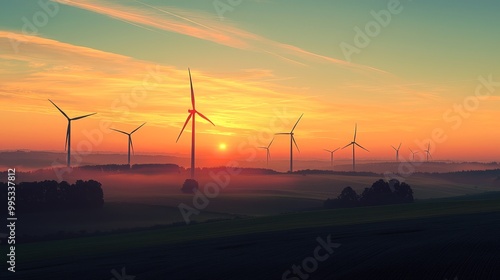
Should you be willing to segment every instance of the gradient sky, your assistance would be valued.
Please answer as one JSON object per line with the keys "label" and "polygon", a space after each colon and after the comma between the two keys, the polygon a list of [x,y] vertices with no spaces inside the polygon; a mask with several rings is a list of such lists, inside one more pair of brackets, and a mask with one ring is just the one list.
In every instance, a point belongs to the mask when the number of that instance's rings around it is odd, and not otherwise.
{"label": "gradient sky", "polygon": [[[133,136],[136,153],[189,155],[190,129],[175,143],[190,108],[188,66],[192,71],[198,110],[215,122],[216,128],[197,118],[197,154],[202,157],[249,159],[257,146],[265,146],[272,139],[272,133],[289,131],[300,114],[305,114],[295,132],[301,152],[296,159],[330,159],[324,150],[344,146],[352,140],[354,125],[358,123],[358,142],[371,151],[357,153],[359,159],[392,159],[395,153],[390,146],[403,142],[401,157],[409,157],[409,148],[420,150],[434,134],[442,134],[440,143],[430,142],[434,160],[494,161],[500,158],[498,119],[500,115],[500,83],[480,88],[480,93],[487,96],[479,99],[474,95],[480,84],[478,77],[500,82],[500,36],[498,32],[500,1],[400,1],[399,14],[392,14],[390,22],[348,61],[340,46],[342,42],[355,46],[355,27],[365,28],[374,18],[370,11],[387,10],[389,1],[353,1],[243,0],[220,17],[213,3],[229,5],[227,0],[213,1],[177,0],[112,1],[96,0],[54,1],[40,0],[57,12],[48,14],[38,1],[19,0],[0,2],[0,117],[4,123],[0,146],[2,150],[21,149],[63,151],[66,120],[46,99],[51,99],[71,117],[97,112],[97,115],[73,123],[72,138],[73,149],[83,148],[88,135],[103,135],[92,144],[92,152],[126,152],[127,137],[101,127],[104,122],[112,122],[110,127],[130,131],[144,122],[148,123]],[[274,159],[288,158],[289,137],[277,136],[270,151]],[[336,154],[337,158],[351,158],[351,149],[345,149]],[[259,149],[256,160],[265,159],[265,151]],[[227,145],[226,151],[219,148],[221,142]],[[460,114],[456,106],[465,105]]]}

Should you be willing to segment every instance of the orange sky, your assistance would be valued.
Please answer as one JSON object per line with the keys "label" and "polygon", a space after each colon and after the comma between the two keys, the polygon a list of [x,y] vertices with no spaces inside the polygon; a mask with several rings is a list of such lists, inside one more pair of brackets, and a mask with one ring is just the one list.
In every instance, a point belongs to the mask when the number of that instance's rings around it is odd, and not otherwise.
{"label": "orange sky", "polygon": [[[486,71],[465,79],[448,74],[441,78],[411,79],[386,70],[378,65],[351,63],[267,38],[228,24],[222,25],[214,20],[192,23],[179,29],[168,20],[151,23],[151,14],[134,15],[120,13],[111,6],[106,10],[70,5],[123,20],[131,21],[159,32],[175,32],[194,40],[215,41],[232,57],[228,60],[208,53],[203,62],[182,63],[159,62],[41,36],[32,36],[9,30],[0,30],[0,99],[2,106],[0,117],[7,124],[0,141],[3,150],[21,149],[63,151],[66,126],[66,120],[46,99],[51,99],[71,117],[97,112],[95,116],[72,122],[72,146],[74,150],[83,149],[89,141],[93,152],[107,152],[126,153],[127,137],[101,127],[104,122],[111,122],[110,127],[126,131],[132,130],[144,122],[148,123],[133,136],[136,153],[152,153],[190,155],[190,125],[179,142],[174,143],[190,108],[188,67],[191,67],[198,109],[215,123],[215,127],[197,117],[197,152],[199,156],[243,160],[257,151],[257,160],[265,160],[265,151],[254,148],[267,145],[275,133],[289,131],[299,116],[305,113],[295,132],[301,153],[295,153],[297,159],[312,159],[329,160],[329,155],[322,149],[333,149],[347,144],[352,140],[354,125],[358,124],[358,142],[371,152],[357,151],[357,159],[394,159],[394,152],[390,146],[402,142],[401,157],[409,157],[409,148],[420,150],[418,143],[430,142],[434,160],[494,161],[500,159],[500,131],[496,129],[500,102],[500,87],[480,88],[480,92],[491,96],[478,98],[474,95],[481,83],[477,77],[500,81],[500,75]],[[240,67],[229,48],[265,58],[262,67]],[[272,159],[287,159],[289,152],[289,137],[277,136],[271,148]],[[351,148],[336,152],[336,158],[351,159]],[[20,43],[21,52],[12,52],[12,40]],[[457,110],[457,104],[466,105],[462,116]],[[176,50],[165,43],[165,52],[172,52]],[[434,130],[441,130],[444,136],[433,136]],[[193,47],[198,57],[204,49]],[[228,145],[224,151],[218,147],[221,143]],[[240,63],[247,65],[245,55]]]}

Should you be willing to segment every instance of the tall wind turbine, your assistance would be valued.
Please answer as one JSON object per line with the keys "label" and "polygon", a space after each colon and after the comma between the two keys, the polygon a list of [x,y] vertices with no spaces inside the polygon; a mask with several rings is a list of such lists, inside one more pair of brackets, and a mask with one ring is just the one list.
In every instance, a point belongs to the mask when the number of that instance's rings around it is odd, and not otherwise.
{"label": "tall wind turbine", "polygon": [[270,147],[274,140],[274,137],[269,144],[268,146],[262,146],[258,148],[265,149],[267,153],[266,152],[266,156],[267,166],[268,166],[270,155]]}
{"label": "tall wind turbine", "polygon": [[329,152],[331,155],[331,168],[333,169],[334,151],[335,152],[340,149],[340,147],[334,150],[330,150],[326,149],[323,150]]}
{"label": "tall wind turbine", "polygon": [[120,133],[124,134],[128,136],[128,164],[130,168],[130,161],[131,149],[132,147],[132,152],[134,152],[133,144],[131,135],[147,123],[144,123],[138,127],[131,132],[129,133],[116,129],[110,128],[110,129]]}
{"label": "tall wind turbine", "polygon": [[415,161],[415,154],[419,153],[417,152],[419,151],[414,152],[410,147],[409,149],[412,154],[412,160]]}
{"label": "tall wind turbine", "polygon": [[399,162],[399,151],[402,144],[401,142],[397,149],[393,146],[391,144],[391,146],[396,152],[396,162]]}
{"label": "tall wind turbine", "polygon": [[296,147],[299,152],[301,152],[300,151],[294,137],[294,130],[301,119],[303,115],[304,114],[302,114],[297,121],[290,132],[288,133],[278,133],[275,135],[290,135],[290,173],[294,172],[293,171],[293,145],[294,143]]}
{"label": "tall wind turbine", "polygon": [[357,125],[356,123],[355,128],[354,137],[352,142],[342,148],[343,149],[351,145],[352,145],[353,153],[353,171],[355,171],[355,146],[357,146],[369,152],[369,151],[360,145],[356,142],[357,129]]}
{"label": "tall wind turbine", "polygon": [[93,113],[73,118],[69,118],[66,113],[59,108],[56,104],[49,99],[48,99],[66,118],[68,121],[65,144],[65,151],[67,148],[67,167],[70,167],[71,163],[71,157],[70,159],[71,151],[71,121],[73,121],[88,117],[89,116],[96,114],[97,113]]}
{"label": "tall wind turbine", "polygon": [[426,153],[426,159],[427,163],[429,161],[429,157],[433,158],[432,157],[430,151],[430,142],[429,142],[427,150],[423,151]]}
{"label": "tall wind turbine", "polygon": [[195,98],[190,69],[188,68],[190,82],[191,92],[191,97],[192,109],[188,109],[189,114],[179,135],[176,141],[177,142],[182,134],[186,126],[192,117],[192,134],[191,157],[191,179],[194,179],[195,161],[195,117],[197,113],[200,117],[201,117],[209,122],[213,125],[215,126],[216,125],[205,116],[201,113],[196,110],[195,103]]}

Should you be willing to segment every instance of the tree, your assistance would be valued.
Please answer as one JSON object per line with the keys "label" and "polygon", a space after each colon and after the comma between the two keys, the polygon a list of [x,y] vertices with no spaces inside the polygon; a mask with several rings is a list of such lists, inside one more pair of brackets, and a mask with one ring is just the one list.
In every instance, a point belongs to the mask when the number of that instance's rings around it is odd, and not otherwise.
{"label": "tree", "polygon": [[371,188],[365,188],[360,197],[351,187],[345,187],[336,199],[327,199],[324,203],[324,208],[340,208],[347,207],[368,206],[401,203],[410,203],[414,201],[413,196],[413,192],[410,186],[405,183],[401,183],[397,180],[393,179],[388,182],[381,179],[372,184]]}
{"label": "tree", "polygon": [[387,182],[381,179],[372,184],[371,188],[365,188],[360,200],[365,205],[374,205],[389,204],[393,202],[393,198],[394,196]]}
{"label": "tree", "polygon": [[345,188],[344,188],[341,193],[337,198],[341,207],[353,207],[358,205],[359,201],[359,195],[349,186]]}
{"label": "tree", "polygon": [[188,193],[193,194],[199,187],[198,183],[196,180],[192,179],[186,179],[182,186],[181,191],[184,193]]}
{"label": "tree", "polygon": [[414,202],[413,193],[412,189],[411,188],[407,183],[403,182],[404,183],[398,184],[399,185],[395,186],[395,190],[394,193],[398,200],[403,203],[409,203]]}

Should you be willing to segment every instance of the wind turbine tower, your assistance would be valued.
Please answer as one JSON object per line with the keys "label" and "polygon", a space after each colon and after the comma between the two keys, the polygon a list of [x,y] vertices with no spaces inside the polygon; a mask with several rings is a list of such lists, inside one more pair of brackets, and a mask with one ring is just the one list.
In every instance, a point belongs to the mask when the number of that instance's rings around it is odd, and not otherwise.
{"label": "wind turbine tower", "polygon": [[192,117],[192,128],[191,151],[191,179],[194,179],[195,171],[195,119],[196,115],[198,115],[202,118],[206,120],[215,126],[216,125],[205,116],[203,114],[196,110],[195,102],[195,98],[190,69],[188,68],[190,83],[191,93],[191,97],[192,109],[188,109],[189,114],[179,135],[176,141],[177,143],[186,126]]}
{"label": "wind turbine tower", "polygon": [[124,134],[128,136],[128,164],[130,168],[131,148],[133,153],[134,151],[132,139],[132,134],[138,130],[139,129],[147,123],[144,123],[138,127],[131,132],[129,133],[116,129],[110,128],[110,129],[120,133]]}
{"label": "wind turbine tower", "polygon": [[323,149],[325,150],[323,151],[326,151],[330,153],[331,167],[333,169],[334,156],[334,152],[335,152],[340,149],[340,147],[334,150]]}
{"label": "wind turbine tower", "polygon": [[296,147],[299,152],[301,152],[300,151],[294,137],[294,130],[301,119],[303,115],[304,114],[302,114],[297,121],[290,132],[286,133],[278,133],[275,135],[290,135],[290,173],[294,172],[293,171],[293,145],[294,143]]}
{"label": "wind turbine tower", "polygon": [[391,146],[396,152],[396,162],[399,162],[399,151],[401,147],[402,143],[401,142],[397,149],[393,146],[391,144]]}
{"label": "wind turbine tower", "polygon": [[342,148],[343,149],[347,147],[352,145],[353,159],[353,171],[356,171],[355,166],[355,147],[357,146],[368,152],[370,152],[369,151],[356,142],[357,130],[357,124],[355,124],[355,129],[353,141]]}
{"label": "wind turbine tower", "polygon": [[269,165],[270,151],[270,147],[274,140],[274,137],[269,144],[267,145],[269,146],[262,146],[258,148],[265,149],[266,151],[266,158],[267,166]]}
{"label": "wind turbine tower", "polygon": [[68,123],[66,135],[65,146],[65,151],[67,148],[67,167],[71,167],[71,122],[74,121],[88,117],[97,113],[93,113],[73,118],[69,118],[67,114],[62,110],[53,102],[49,99],[49,100],[64,116],[67,119]]}
{"label": "wind turbine tower", "polygon": [[426,153],[426,159],[427,163],[429,161],[429,157],[432,158],[430,151],[430,142],[429,142],[427,150],[423,151]]}

